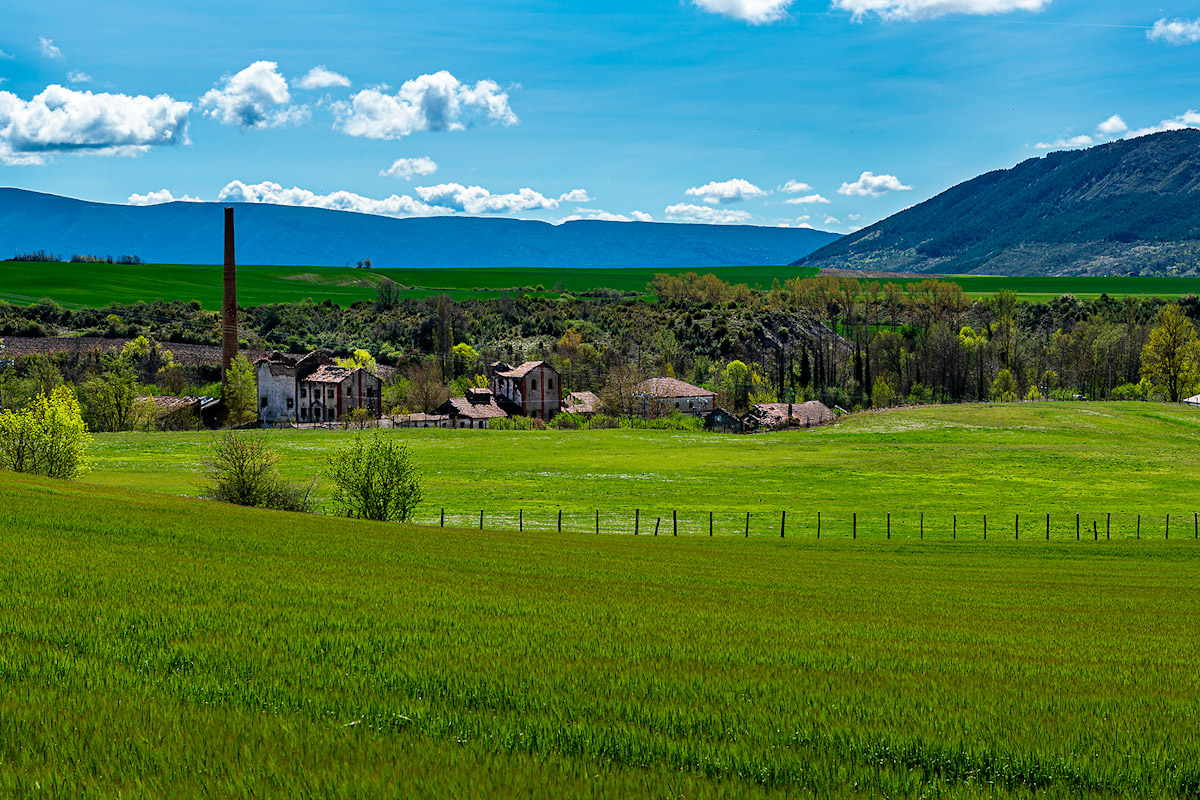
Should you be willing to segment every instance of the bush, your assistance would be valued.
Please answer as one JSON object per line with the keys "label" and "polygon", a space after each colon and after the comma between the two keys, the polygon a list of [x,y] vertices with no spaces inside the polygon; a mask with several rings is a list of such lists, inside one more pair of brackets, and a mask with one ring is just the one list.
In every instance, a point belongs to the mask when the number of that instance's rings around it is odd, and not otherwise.
{"label": "bush", "polygon": [[316,482],[305,485],[285,483],[277,473],[278,454],[259,439],[229,432],[215,439],[212,444],[210,455],[202,464],[202,471],[208,482],[202,491],[202,496],[214,500],[245,506],[297,512],[310,512],[313,508],[312,495]]}
{"label": "bush", "polygon": [[356,434],[353,444],[331,455],[328,461],[327,474],[334,484],[334,498],[349,515],[377,521],[406,521],[411,518],[422,499],[421,474],[414,462],[407,447],[394,439],[385,438],[377,432],[368,436]]}
{"label": "bush", "polygon": [[84,455],[91,438],[81,414],[79,405],[73,390],[66,386],[59,386],[48,396],[41,394],[21,412],[6,411],[0,414],[0,467],[17,472],[67,479],[76,478],[84,470]]}

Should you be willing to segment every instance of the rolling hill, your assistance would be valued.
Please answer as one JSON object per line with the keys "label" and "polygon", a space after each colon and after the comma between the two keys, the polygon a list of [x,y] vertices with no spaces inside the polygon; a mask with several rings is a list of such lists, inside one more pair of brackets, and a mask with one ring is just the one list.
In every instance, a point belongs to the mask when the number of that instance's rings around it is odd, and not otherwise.
{"label": "rolling hill", "polygon": [[808,266],[909,272],[1020,275],[1200,275],[1200,130],[1178,130],[1115,142],[1083,150],[1054,152],[1007,169],[987,173],[809,254],[794,263]]}
{"label": "rolling hill", "polygon": [[[322,209],[256,204],[233,204],[236,208],[239,264],[345,266],[369,257],[376,267],[626,267],[707,267],[745,265],[783,265],[838,238],[837,234],[811,230],[745,226],[592,221],[574,221],[556,225],[540,221],[473,217],[393,218]],[[69,258],[72,254],[135,255],[150,263],[210,264],[222,262],[222,204],[181,202],[143,207],[90,202],[18,189],[0,189],[0,255],[43,250]]]}

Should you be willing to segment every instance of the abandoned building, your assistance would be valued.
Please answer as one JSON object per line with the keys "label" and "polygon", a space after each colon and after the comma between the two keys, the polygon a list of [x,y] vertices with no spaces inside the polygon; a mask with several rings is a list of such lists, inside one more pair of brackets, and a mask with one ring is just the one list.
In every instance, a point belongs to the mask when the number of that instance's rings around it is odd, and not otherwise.
{"label": "abandoned building", "polygon": [[315,351],[303,357],[292,356],[276,352],[265,354],[255,362],[259,400],[258,421],[264,424],[337,422],[354,409],[362,409],[377,419],[380,415],[382,383],[377,376],[362,368],[350,368],[339,366],[328,351]]}
{"label": "abandoned building", "polygon": [[154,395],[138,398],[138,402],[149,423],[156,429],[162,431],[183,431],[194,430],[202,427],[214,429],[224,422],[223,403],[220,398],[193,396],[178,397]]}
{"label": "abandoned building", "polygon": [[600,412],[603,407],[603,401],[591,391],[569,392],[564,403],[563,413],[577,414],[590,417]]}
{"label": "abandoned building", "polygon": [[555,368],[543,361],[528,361],[515,368],[501,362],[491,364],[491,393],[508,416],[525,416],[548,421],[562,410],[561,393],[561,376]]}
{"label": "abandoned building", "polygon": [[641,402],[641,413],[644,418],[649,419],[677,412],[693,416],[705,416],[714,409],[716,393],[674,378],[660,377],[646,380],[636,386],[634,396]]}
{"label": "abandoned building", "polygon": [[481,388],[467,389],[466,396],[447,400],[435,413],[449,418],[447,427],[458,428],[487,428],[490,420],[507,417],[511,415],[499,404],[491,389]]}
{"label": "abandoned building", "polygon": [[791,427],[801,427],[808,428],[831,423],[836,421],[837,415],[829,408],[818,401],[809,401],[802,403],[761,403],[754,406],[745,419],[748,428],[761,431],[785,429]]}

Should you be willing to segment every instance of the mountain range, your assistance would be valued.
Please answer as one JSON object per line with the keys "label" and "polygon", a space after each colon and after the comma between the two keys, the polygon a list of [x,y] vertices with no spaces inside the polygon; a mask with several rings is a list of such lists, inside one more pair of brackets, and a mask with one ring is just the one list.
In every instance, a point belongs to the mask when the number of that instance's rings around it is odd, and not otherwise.
{"label": "mountain range", "polygon": [[1142,136],[1081,150],[1053,152],[1008,169],[986,173],[826,246],[794,263],[809,266],[901,272],[1027,275],[1200,275],[1200,130],[1187,129]]}
{"label": "mountain range", "polygon": [[[749,226],[581,220],[555,224],[540,221],[455,216],[401,219],[325,209],[261,204],[232,204],[235,208],[237,261],[242,264],[344,266],[369,258],[376,267],[568,266],[573,267],[705,267],[751,265],[783,265],[838,238],[838,234],[813,230]],[[182,202],[143,206],[97,203],[12,188],[0,188],[0,256],[44,250],[69,259],[70,255],[134,255],[149,263],[220,264],[223,257],[223,204]]]}

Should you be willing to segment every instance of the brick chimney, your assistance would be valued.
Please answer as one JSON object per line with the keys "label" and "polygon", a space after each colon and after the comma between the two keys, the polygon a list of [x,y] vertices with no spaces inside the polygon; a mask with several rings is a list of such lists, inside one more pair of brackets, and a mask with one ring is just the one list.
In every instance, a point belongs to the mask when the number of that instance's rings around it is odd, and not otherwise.
{"label": "brick chimney", "polygon": [[235,261],[233,207],[226,207],[224,223],[224,259],[222,321],[222,367],[221,374],[223,391],[228,389],[228,371],[238,351],[238,318],[236,292],[236,270]]}

